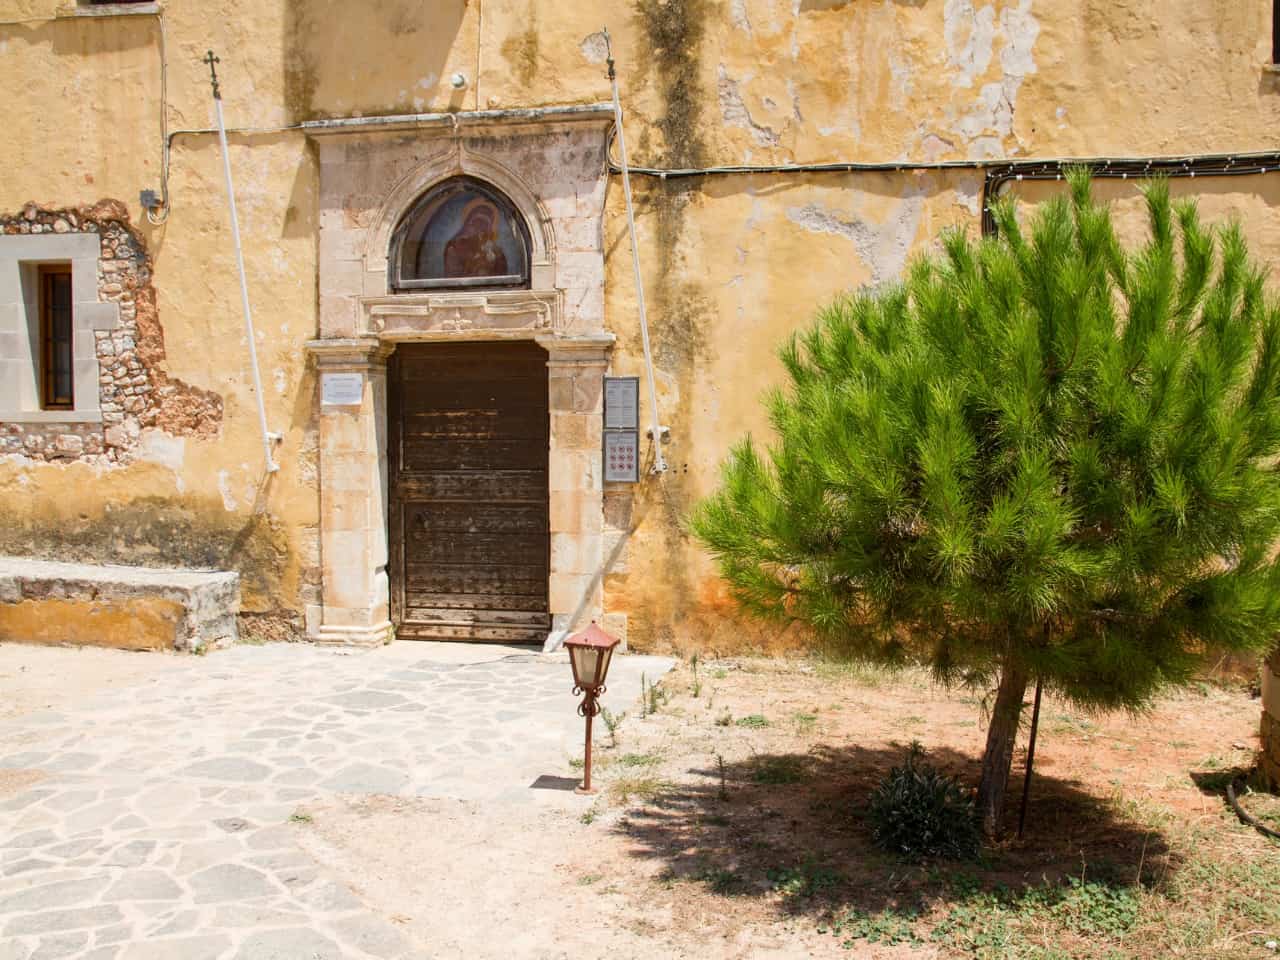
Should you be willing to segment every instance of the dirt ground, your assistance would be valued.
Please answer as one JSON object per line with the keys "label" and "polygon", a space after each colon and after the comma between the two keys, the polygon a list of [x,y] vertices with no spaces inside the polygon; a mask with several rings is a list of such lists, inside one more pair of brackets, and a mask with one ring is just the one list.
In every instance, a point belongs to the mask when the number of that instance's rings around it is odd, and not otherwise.
{"label": "dirt ground", "polygon": [[134,685],[159,677],[188,663],[189,659],[180,655],[155,652],[139,652],[87,647],[66,647],[0,643],[0,720],[76,702],[112,686]]}
{"label": "dirt ground", "polygon": [[[1233,771],[1251,765],[1259,706],[1246,689],[1204,684],[1166,699],[1144,716],[1091,717],[1047,697],[1043,707],[1035,779],[1024,840],[1000,843],[975,864],[905,864],[873,847],[865,814],[866,796],[915,739],[924,744],[929,759],[967,784],[976,782],[983,735],[980,694],[940,691],[917,673],[892,677],[798,660],[741,659],[680,666],[652,696],[655,713],[628,710],[613,747],[606,727],[597,752],[598,798],[560,794],[498,808],[448,801],[383,798],[328,802],[303,811],[295,824],[309,852],[342,875],[360,896],[444,956],[511,957],[887,958],[1275,957],[1267,942],[1280,935],[1280,848],[1239,824],[1223,804],[1222,792]],[[1014,817],[1021,784],[1022,754],[1015,762]],[[572,757],[558,776],[580,775]]]}
{"label": "dirt ground", "polygon": [[[1238,823],[1223,801],[1225,784],[1252,764],[1260,705],[1245,685],[1205,683],[1163,699],[1146,715],[1096,717],[1046,697],[1025,839],[997,843],[977,863],[904,863],[873,846],[866,810],[869,793],[915,739],[924,744],[928,759],[969,786],[976,782],[984,732],[981,691],[941,691],[915,672],[893,676],[799,659],[734,658],[682,664],[660,684],[647,706],[633,705],[611,733],[612,716],[598,720],[596,798],[578,797],[566,790],[580,775],[580,758],[569,756],[525,802],[487,805],[458,800],[339,796],[298,810],[292,826],[307,852],[340,875],[368,906],[390,918],[434,955],[545,960],[573,957],[797,960],[812,957],[1038,960],[1275,957],[1280,936],[1280,846]],[[158,682],[191,660],[166,655],[0,645],[0,718],[69,703],[115,685]],[[1247,794],[1246,807],[1280,828],[1280,799]],[[1024,755],[1019,753],[1010,792],[1014,828]],[[27,785],[0,779],[0,796]]]}
{"label": "dirt ground", "polygon": [[[137,652],[87,647],[62,647],[1,643],[0,648],[0,721],[44,709],[56,709],[113,686],[130,685],[146,682],[182,666],[184,657],[153,652]],[[34,770],[0,770],[0,798],[21,790],[42,779]]]}

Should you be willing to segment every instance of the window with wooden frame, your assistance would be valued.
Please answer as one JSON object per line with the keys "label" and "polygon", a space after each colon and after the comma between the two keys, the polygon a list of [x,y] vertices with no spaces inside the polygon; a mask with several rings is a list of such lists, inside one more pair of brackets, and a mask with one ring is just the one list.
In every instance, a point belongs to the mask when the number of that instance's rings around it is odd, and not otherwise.
{"label": "window with wooden frame", "polygon": [[72,277],[70,264],[41,265],[38,272],[41,359],[40,364],[40,387],[41,405],[43,409],[74,409],[74,371],[72,289]]}

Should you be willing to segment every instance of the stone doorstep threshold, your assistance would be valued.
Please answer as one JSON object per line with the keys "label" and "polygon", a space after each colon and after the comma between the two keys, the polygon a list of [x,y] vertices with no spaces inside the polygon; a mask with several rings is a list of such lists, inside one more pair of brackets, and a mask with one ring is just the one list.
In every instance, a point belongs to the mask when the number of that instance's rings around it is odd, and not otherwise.
{"label": "stone doorstep threshold", "polygon": [[194,652],[237,641],[236,615],[240,607],[239,575],[235,572],[72,563],[0,555],[0,641],[103,646],[130,649],[166,649]]}

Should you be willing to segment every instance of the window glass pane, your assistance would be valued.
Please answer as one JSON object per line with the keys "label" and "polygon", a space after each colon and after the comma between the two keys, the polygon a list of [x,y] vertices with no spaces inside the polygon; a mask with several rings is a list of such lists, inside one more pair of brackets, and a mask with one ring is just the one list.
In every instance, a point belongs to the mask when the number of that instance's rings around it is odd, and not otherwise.
{"label": "window glass pane", "polygon": [[71,277],[69,273],[50,274],[51,296],[51,307],[56,311],[70,311],[71,305]]}
{"label": "window glass pane", "polygon": [[74,339],[71,276],[69,271],[50,271],[43,274],[41,287],[42,313],[44,406],[69,407],[73,405],[74,355]]}

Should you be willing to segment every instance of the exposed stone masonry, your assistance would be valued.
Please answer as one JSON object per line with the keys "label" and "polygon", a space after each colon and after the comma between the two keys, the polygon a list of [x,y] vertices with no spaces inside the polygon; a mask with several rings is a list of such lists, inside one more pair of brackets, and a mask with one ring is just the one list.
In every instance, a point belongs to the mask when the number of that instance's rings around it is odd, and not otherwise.
{"label": "exposed stone masonry", "polygon": [[132,227],[127,209],[119,201],[105,200],[91,207],[50,209],[28,202],[17,215],[0,216],[0,232],[5,234],[94,233],[102,238],[97,280],[99,300],[117,302],[121,318],[116,330],[95,332],[102,423],[0,423],[0,452],[48,461],[85,460],[127,464],[143,428],[158,428],[172,434],[211,437],[218,433],[223,413],[222,397],[172,378],[161,367],[165,352],[152,281],[152,262],[141,236]]}

